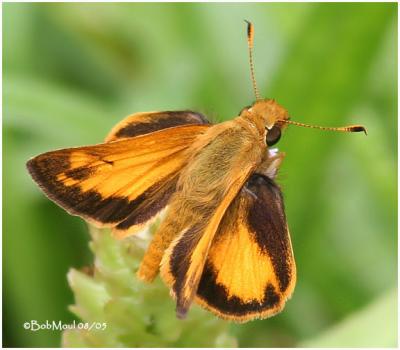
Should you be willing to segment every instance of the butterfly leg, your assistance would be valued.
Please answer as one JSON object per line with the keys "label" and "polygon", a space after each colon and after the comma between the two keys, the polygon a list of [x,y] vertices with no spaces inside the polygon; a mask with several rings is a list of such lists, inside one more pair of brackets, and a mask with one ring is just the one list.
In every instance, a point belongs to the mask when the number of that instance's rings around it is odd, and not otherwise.
{"label": "butterfly leg", "polygon": [[176,233],[175,222],[171,222],[167,217],[160,225],[155,234],[144,256],[137,273],[137,276],[141,279],[148,282],[152,282],[157,275],[159,271],[160,265],[163,255],[165,251],[169,246],[172,241],[175,237]]}

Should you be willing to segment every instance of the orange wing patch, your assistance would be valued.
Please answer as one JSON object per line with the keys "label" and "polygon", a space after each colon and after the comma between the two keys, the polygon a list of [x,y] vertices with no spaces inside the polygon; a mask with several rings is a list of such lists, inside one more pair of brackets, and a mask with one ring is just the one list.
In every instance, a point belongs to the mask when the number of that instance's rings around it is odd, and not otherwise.
{"label": "orange wing patch", "polygon": [[296,269],[284,212],[281,192],[275,183],[268,178],[255,173],[230,206],[221,222],[219,229],[212,243],[198,288],[195,301],[221,318],[238,322],[245,322],[255,318],[263,318],[272,316],[282,310],[286,301],[291,295],[295,286],[296,274]]}
{"label": "orange wing patch", "polygon": [[48,197],[72,214],[80,216],[97,226],[104,227],[113,227],[117,236],[122,237],[135,231],[156,215],[167,203],[175,188],[178,173],[187,159],[186,149],[190,146],[197,136],[205,131],[208,126],[204,125],[186,125],[167,129],[135,137],[93,146],[66,149],[45,153],[30,160],[27,165],[32,176]]}

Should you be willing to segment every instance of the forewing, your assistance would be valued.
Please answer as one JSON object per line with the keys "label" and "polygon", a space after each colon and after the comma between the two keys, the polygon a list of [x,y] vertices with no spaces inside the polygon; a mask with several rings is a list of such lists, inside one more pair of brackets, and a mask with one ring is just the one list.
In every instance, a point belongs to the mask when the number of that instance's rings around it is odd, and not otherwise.
{"label": "forewing", "polygon": [[295,263],[286,221],[282,196],[279,188],[269,177],[253,174],[249,180],[227,210],[211,245],[206,262],[197,291],[196,301],[205,308],[210,310],[220,317],[238,322],[245,322],[252,319],[269,317],[277,313],[283,308],[286,301],[291,295],[295,285],[296,275]]}
{"label": "forewing", "polygon": [[45,153],[30,160],[27,164],[30,173],[48,197],[72,214],[77,215],[98,226],[114,227],[115,233],[120,236],[124,236],[136,230],[156,215],[167,203],[171,195],[174,191],[177,175],[187,159],[187,149],[199,134],[203,133],[209,126],[203,125],[188,125],[169,128],[131,138],[126,138],[112,142],[92,146],[66,149]]}
{"label": "forewing", "polygon": [[209,124],[207,118],[203,115],[199,113],[191,111],[163,111],[159,112],[148,112],[138,113],[128,116],[116,125],[107,136],[105,141],[108,142],[124,138],[133,137],[154,132],[160,130],[182,125],[195,124],[193,125]]}

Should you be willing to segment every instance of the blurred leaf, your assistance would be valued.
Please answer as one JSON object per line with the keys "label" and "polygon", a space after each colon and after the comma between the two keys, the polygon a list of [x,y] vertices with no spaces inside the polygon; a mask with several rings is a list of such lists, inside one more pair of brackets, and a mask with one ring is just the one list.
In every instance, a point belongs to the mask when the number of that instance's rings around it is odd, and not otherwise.
{"label": "blurred leaf", "polygon": [[[35,142],[40,141],[46,144],[50,142],[58,142],[58,147],[69,142],[79,142],[98,143],[110,127],[109,113],[105,110],[105,105],[100,102],[82,94],[56,84],[41,80],[12,75],[4,78],[3,83],[3,97],[5,102],[3,107],[4,115],[4,127],[11,127],[29,133]],[[97,140],[93,137],[97,134]]]}
{"label": "blurred leaf", "polygon": [[322,348],[335,347],[344,347],[365,348],[378,347],[376,348],[387,347],[394,348],[398,346],[397,334],[398,330],[398,318],[396,312],[398,305],[397,299],[398,295],[397,288],[394,288],[375,300],[374,302],[368,305],[361,310],[352,314],[344,320],[310,340],[300,343],[299,346],[304,347]]}

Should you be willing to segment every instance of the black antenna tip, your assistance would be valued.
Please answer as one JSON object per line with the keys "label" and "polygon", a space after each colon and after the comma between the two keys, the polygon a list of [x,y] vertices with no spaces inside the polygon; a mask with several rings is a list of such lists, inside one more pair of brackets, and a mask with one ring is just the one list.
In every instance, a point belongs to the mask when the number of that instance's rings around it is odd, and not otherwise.
{"label": "black antenna tip", "polygon": [[367,129],[365,127],[361,126],[355,126],[351,127],[351,132],[364,132],[366,136],[367,134]]}
{"label": "black antenna tip", "polygon": [[247,36],[250,37],[251,37],[252,33],[252,23],[249,21],[245,19],[244,21],[247,23]]}

